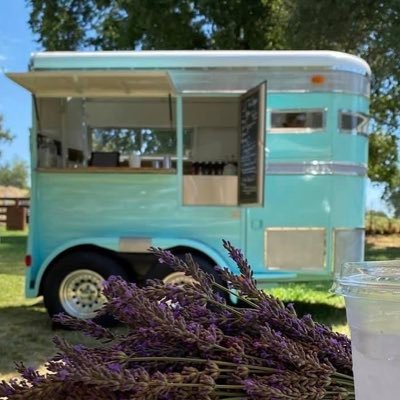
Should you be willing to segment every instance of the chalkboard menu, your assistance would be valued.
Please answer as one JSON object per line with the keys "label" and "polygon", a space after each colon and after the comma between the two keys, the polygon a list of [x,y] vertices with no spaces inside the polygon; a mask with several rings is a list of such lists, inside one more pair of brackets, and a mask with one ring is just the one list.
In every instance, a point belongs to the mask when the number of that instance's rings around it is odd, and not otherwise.
{"label": "chalkboard menu", "polygon": [[265,98],[266,92],[266,82],[245,93],[241,98],[240,105],[240,147],[239,170],[239,204],[263,204],[264,138],[265,130],[265,124],[266,102]]}

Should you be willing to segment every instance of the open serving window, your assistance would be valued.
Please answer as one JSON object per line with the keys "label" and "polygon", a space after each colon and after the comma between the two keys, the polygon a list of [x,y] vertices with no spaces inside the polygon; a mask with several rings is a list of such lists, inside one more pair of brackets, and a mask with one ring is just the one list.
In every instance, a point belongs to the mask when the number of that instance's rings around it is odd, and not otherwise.
{"label": "open serving window", "polygon": [[[172,96],[175,91],[167,72],[163,71],[68,70],[56,71],[32,71],[25,73],[8,73],[8,77],[32,92],[36,116],[37,150],[36,166],[40,168],[53,168],[86,167],[96,164],[101,166],[118,167],[127,165],[127,158],[138,146],[137,135],[145,137],[140,143],[143,149],[148,141],[147,154],[156,153],[161,158],[160,149],[162,142],[170,142],[169,137],[172,130],[176,141],[176,128],[172,124]],[[158,113],[159,122],[154,125],[154,102]],[[107,147],[102,148],[102,138],[110,139]],[[145,108],[137,102],[129,103],[133,99],[137,99],[146,104]],[[134,116],[141,116],[140,121]]]}
{"label": "open serving window", "polygon": [[183,186],[183,204],[188,205],[254,206],[262,205],[264,189],[265,122],[266,84],[264,83],[239,96],[221,97],[185,98],[183,111],[184,121],[193,114],[200,118],[195,125],[192,159],[192,172],[187,173],[184,177]]}
{"label": "open serving window", "polygon": [[[37,148],[37,167],[41,169],[80,172],[141,172],[182,173],[182,201],[184,205],[217,205],[222,206],[259,205],[263,203],[263,189],[265,118],[265,83],[245,92],[242,81],[238,81],[228,73],[230,79],[215,87],[214,71],[199,70],[187,82],[185,73],[164,71],[144,70],[119,71],[113,70],[61,70],[57,71],[33,71],[26,73],[9,73],[9,77],[33,93],[36,118]],[[137,159],[131,164],[134,154],[140,157],[139,165]],[[177,100],[180,95],[182,99],[182,111]],[[192,90],[194,82],[198,85],[201,81],[201,91],[197,86]],[[250,82],[246,81],[247,89]]]}

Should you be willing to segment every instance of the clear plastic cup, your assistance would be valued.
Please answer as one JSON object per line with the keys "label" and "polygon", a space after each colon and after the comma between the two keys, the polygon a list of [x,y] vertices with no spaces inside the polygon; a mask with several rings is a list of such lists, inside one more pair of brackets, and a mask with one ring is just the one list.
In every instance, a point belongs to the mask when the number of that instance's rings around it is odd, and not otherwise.
{"label": "clear plastic cup", "polygon": [[364,262],[353,262],[344,264],[333,288],[336,293],[344,296],[345,300],[347,317],[351,333],[356,400],[392,400],[400,397],[400,260],[392,261]]}

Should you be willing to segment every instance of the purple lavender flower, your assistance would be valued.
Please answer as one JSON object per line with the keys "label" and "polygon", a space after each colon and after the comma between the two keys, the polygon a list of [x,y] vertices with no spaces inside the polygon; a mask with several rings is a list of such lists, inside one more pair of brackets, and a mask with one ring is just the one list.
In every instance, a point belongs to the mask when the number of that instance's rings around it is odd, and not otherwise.
{"label": "purple lavender flower", "polygon": [[313,321],[310,316],[298,317],[292,305],[287,305],[257,289],[250,267],[239,250],[224,241],[224,246],[238,265],[241,275],[236,276],[227,270],[220,269],[221,276],[230,281],[247,308],[236,308],[229,305],[212,290],[219,286],[213,278],[201,271],[192,258],[187,256],[186,261],[160,249],[154,250],[160,261],[192,275],[200,284],[181,286],[165,285],[159,281],[150,281],[145,288],[113,276],[105,283],[104,291],[107,301],[104,310],[123,323],[127,329],[121,332],[113,332],[90,321],[83,321],[61,315],[56,319],[98,340],[99,346],[72,345],[62,338],[53,338],[59,353],[46,364],[49,374],[42,374],[22,364],[16,365],[22,379],[0,383],[0,395],[10,400],[93,400],[154,400],[180,400],[267,399],[350,400],[355,398],[352,378],[343,374],[351,374],[351,347],[348,339]]}

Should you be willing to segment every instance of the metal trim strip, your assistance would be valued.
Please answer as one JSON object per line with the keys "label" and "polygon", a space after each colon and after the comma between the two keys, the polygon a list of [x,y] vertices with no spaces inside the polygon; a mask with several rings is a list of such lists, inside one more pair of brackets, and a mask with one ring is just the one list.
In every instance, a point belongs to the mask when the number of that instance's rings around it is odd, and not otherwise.
{"label": "metal trim strip", "polygon": [[268,175],[333,175],[356,176],[360,176],[364,177],[367,176],[367,166],[363,164],[359,164],[338,162],[312,161],[307,162],[294,162],[288,163],[270,162],[266,164],[265,173]]}

